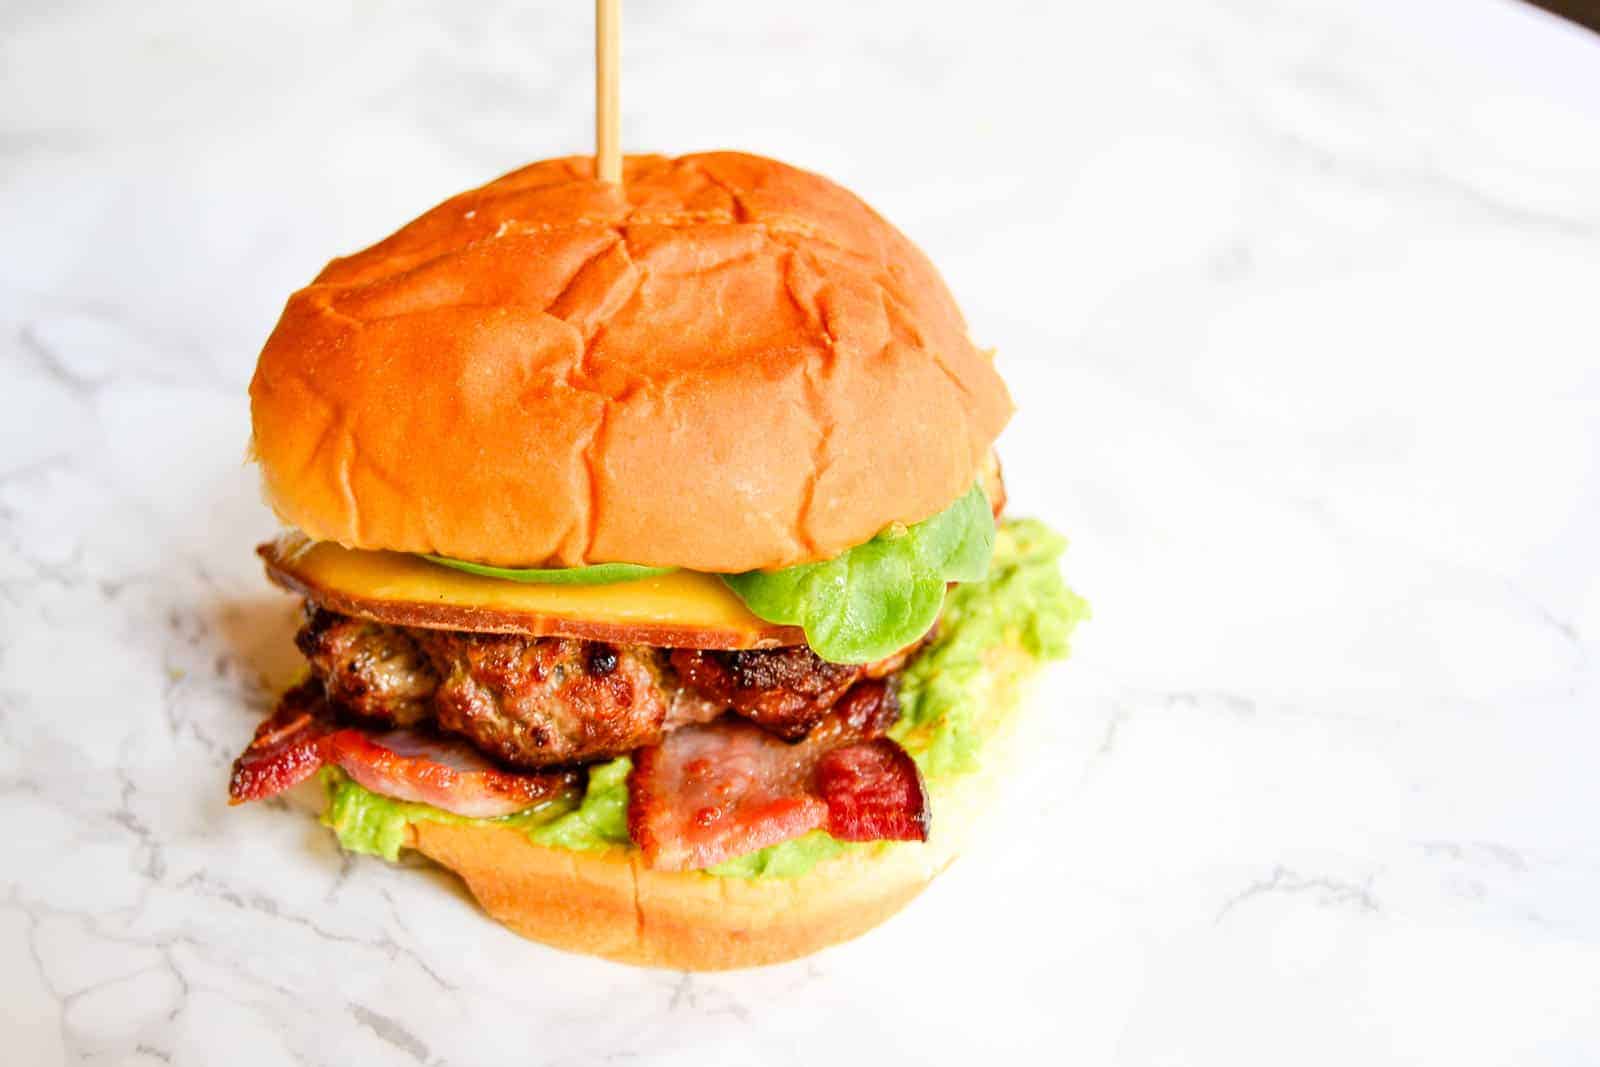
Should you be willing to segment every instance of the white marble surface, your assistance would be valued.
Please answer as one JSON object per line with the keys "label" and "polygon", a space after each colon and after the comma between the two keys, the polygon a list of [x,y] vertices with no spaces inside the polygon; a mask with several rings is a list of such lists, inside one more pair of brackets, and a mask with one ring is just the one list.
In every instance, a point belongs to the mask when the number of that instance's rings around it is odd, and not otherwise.
{"label": "white marble surface", "polygon": [[446,876],[342,857],[312,820],[279,806],[225,809],[225,769],[292,660],[289,604],[262,582],[250,549],[272,527],[244,461],[247,375],[285,295],[332,254],[360,246],[458,187],[589,142],[587,5],[251,5],[7,2],[0,17],[0,1059],[7,1063],[845,1064],[868,1061],[1120,1064],[1589,1064],[1600,1060],[1600,72],[1600,39],[1510,3],[1487,0],[1079,4],[630,4],[624,136],[637,149],[744,147],[804,163],[855,187],[926,246],[946,271],[981,340],[997,345],[1023,409],[1004,442],[1015,503],[1072,533],[1069,574],[1097,608],[1073,662],[1048,678],[1032,720],[1036,749],[990,836],[898,919],[865,940],[792,966],[712,978],[634,971],[530,946],[484,921]]}

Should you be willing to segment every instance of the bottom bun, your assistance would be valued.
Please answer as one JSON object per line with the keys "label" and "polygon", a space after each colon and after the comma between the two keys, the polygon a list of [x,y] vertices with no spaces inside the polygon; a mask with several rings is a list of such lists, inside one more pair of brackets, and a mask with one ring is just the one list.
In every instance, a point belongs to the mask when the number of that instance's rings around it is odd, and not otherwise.
{"label": "bottom bun", "polygon": [[981,818],[1009,760],[1018,686],[1035,661],[1013,645],[992,648],[987,672],[994,681],[983,691],[985,740],[981,767],[974,772],[929,782],[934,818],[928,842],[890,843],[854,847],[795,877],[723,877],[700,872],[666,872],[645,867],[637,848],[582,852],[536,845],[515,828],[421,821],[409,825],[406,843],[459,875],[488,914],[518,934],[555,947],[631,964],[695,971],[723,970],[788,961],[861,935],[901,909],[954,860],[972,825]]}

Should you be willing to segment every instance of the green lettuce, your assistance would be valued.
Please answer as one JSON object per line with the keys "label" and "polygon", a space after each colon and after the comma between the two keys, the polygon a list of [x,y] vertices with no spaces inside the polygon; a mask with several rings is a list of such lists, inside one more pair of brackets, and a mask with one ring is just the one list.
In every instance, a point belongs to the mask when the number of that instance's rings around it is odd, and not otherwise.
{"label": "green lettuce", "polygon": [[627,563],[608,563],[572,568],[505,568],[425,554],[423,558],[440,565],[480,576],[531,584],[610,584],[631,581],[672,572],[676,567],[656,567]]}
{"label": "green lettuce", "polygon": [[[1089,615],[1087,605],[1066,587],[1057,564],[1066,542],[1040,522],[1016,519],[999,525],[987,579],[960,585],[949,591],[936,638],[912,660],[900,678],[901,718],[891,733],[919,763],[938,803],[940,781],[976,769],[984,733],[980,717],[1002,679],[986,660],[1000,646],[1015,645],[1036,662],[1066,656],[1072,628]],[[330,800],[322,821],[334,829],[345,849],[396,859],[408,821],[495,824],[519,828],[540,845],[584,851],[632,848],[627,832],[627,780],[632,760],[623,757],[590,767],[586,792],[578,804],[555,802],[496,820],[475,820],[371,793],[332,767],[323,770]],[[706,871],[710,875],[747,878],[786,878],[802,876],[820,862],[852,850],[892,847],[877,843],[844,843],[819,830],[727,861]]]}
{"label": "green lettuce", "polygon": [[938,618],[948,582],[977,582],[987,573],[994,545],[995,523],[982,488],[976,487],[941,513],[909,527],[894,527],[832,559],[770,572],[754,571],[722,578],[758,617],[771,622],[802,626],[809,646],[824,660],[841,663],[866,663],[886,657],[920,638]]}

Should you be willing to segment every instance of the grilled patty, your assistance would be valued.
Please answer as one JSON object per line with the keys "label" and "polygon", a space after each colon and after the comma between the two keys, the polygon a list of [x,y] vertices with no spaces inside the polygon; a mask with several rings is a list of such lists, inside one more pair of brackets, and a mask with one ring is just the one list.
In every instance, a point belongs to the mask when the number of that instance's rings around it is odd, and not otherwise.
{"label": "grilled patty", "polygon": [[826,663],[805,647],[743,652],[698,652],[575,640],[398,627],[345,616],[308,604],[306,622],[295,639],[335,710],[378,723],[409,726],[428,721],[440,729],[466,738],[485,754],[508,766],[530,769],[609,758],[658,741],[667,729],[711,720],[730,710],[791,742],[805,736],[851,686],[863,676],[881,677],[899,667],[903,656],[867,668]]}
{"label": "grilled patty", "polygon": [[764,651],[710,652],[681,649],[670,652],[670,664],[687,684],[788,741],[801,739],[824,717],[835,702],[862,675],[861,667],[827,663],[805,646]]}
{"label": "grilled patty", "polygon": [[564,638],[531,639],[517,636],[437,631],[420,633],[417,638],[442,678],[433,700],[437,724],[443,729],[466,737],[488,756],[511,765],[532,766],[584,761],[624,752],[660,739],[668,704],[644,651]]}
{"label": "grilled patty", "polygon": [[407,630],[337,614],[307,605],[306,621],[296,635],[295,644],[309,662],[314,674],[322,681],[328,702],[347,712],[397,726],[410,726],[432,715],[431,700],[439,680],[431,664]]}

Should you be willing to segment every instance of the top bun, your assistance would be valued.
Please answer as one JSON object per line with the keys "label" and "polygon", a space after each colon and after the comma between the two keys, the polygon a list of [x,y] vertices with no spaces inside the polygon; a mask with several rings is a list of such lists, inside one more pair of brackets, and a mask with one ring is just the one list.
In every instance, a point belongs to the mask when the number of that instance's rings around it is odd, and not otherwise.
{"label": "top bun", "polygon": [[728,573],[829,558],[898,522],[917,522],[945,508],[972,484],[1012,405],[989,357],[973,345],[951,295],[924,254],[850,192],[818,176],[755,155],[713,153],[676,158],[628,157],[622,188],[596,181],[590,156],[535,163],[443,203],[371,248],[329,264],[311,285],[293,294],[263,351],[251,387],[254,441],[269,501],[280,517],[313,538],[360,548],[436,554],[506,566],[569,566],[614,560]]}

